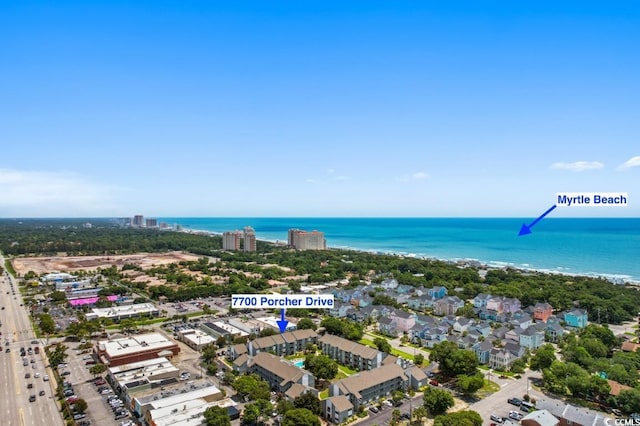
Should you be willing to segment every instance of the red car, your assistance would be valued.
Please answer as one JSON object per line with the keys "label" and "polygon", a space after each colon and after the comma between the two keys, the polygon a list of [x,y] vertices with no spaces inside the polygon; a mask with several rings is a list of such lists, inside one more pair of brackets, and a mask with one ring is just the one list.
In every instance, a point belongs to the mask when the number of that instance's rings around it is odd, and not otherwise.
{"label": "red car", "polygon": [[101,379],[98,379],[93,383],[97,386],[103,385],[105,384],[105,380]]}
{"label": "red car", "polygon": [[437,381],[432,379],[432,380],[429,381],[429,385],[430,384],[433,386],[439,386],[439,382]]}

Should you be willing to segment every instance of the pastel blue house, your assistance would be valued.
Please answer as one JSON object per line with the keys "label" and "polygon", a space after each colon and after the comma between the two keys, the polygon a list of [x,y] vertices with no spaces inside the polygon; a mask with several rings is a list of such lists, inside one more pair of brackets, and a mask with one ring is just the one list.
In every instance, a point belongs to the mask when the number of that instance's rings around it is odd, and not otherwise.
{"label": "pastel blue house", "polygon": [[533,328],[529,328],[522,331],[519,336],[519,342],[522,347],[534,350],[541,346],[544,342],[545,333],[543,331],[537,330]]}
{"label": "pastel blue house", "polygon": [[427,293],[428,296],[434,299],[441,299],[445,297],[448,293],[447,289],[444,287],[440,286],[436,286],[428,290]]}
{"label": "pastel blue house", "polygon": [[586,310],[580,309],[575,309],[564,314],[564,320],[567,325],[571,327],[580,328],[585,328],[587,324],[588,320],[588,315]]}

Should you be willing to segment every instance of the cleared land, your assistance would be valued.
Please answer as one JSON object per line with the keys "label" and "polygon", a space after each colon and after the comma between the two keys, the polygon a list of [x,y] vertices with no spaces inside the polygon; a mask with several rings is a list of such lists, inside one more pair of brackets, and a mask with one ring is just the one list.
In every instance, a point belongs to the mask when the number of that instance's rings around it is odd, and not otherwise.
{"label": "cleared land", "polygon": [[144,269],[149,268],[155,265],[162,265],[186,261],[195,261],[200,257],[195,255],[181,252],[171,252],[167,253],[146,253],[126,255],[94,256],[68,256],[38,257],[18,258],[14,259],[12,263],[17,273],[24,276],[28,271],[32,271],[38,274],[47,273],[52,271],[67,272],[71,272],[79,270],[87,270],[99,268],[107,268],[114,265],[120,268],[126,264],[134,264],[139,266]]}

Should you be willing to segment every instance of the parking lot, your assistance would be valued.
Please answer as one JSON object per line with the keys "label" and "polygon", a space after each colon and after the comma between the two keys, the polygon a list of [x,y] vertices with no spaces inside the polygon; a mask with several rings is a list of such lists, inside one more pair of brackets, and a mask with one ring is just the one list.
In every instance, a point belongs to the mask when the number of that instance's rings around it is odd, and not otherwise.
{"label": "parking lot", "polygon": [[[64,367],[59,368],[62,379],[70,384],[76,397],[84,399],[87,403],[86,418],[82,419],[84,421],[90,421],[91,425],[108,426],[113,426],[120,425],[124,418],[118,421],[114,420],[114,414],[106,401],[108,394],[102,395],[98,392],[98,388],[93,381],[93,377],[89,372],[90,365],[86,365],[86,362],[91,360],[82,358],[90,357],[90,353],[82,353],[77,349],[78,343],[66,343],[70,348],[67,352],[68,356]],[[64,395],[68,397],[71,395]]]}

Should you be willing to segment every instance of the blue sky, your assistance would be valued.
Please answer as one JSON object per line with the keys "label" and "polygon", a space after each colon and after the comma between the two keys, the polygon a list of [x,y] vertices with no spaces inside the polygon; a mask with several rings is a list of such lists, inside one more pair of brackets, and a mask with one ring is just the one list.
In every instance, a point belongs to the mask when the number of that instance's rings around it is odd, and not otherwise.
{"label": "blue sky", "polygon": [[636,1],[387,1],[112,1],[1,2],[0,26],[0,217],[94,216],[128,216],[138,213],[148,216],[507,216],[536,217],[554,203],[557,191],[628,191],[629,208],[557,209],[553,216],[639,216],[637,197],[640,180],[640,48],[640,4]]}

